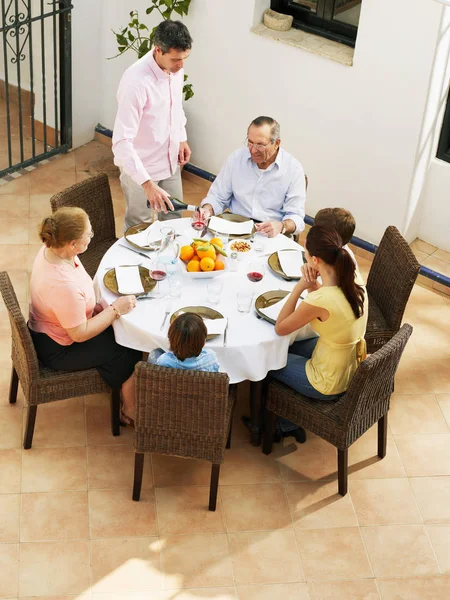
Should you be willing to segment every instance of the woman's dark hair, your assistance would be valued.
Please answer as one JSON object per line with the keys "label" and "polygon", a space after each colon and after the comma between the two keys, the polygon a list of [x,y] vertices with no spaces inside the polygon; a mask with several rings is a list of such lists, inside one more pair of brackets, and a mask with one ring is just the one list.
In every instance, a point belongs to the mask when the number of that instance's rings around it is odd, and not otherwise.
{"label": "woman's dark hair", "polygon": [[183,361],[187,358],[195,357],[200,354],[205,344],[207,335],[207,329],[202,318],[197,315],[190,313],[185,313],[176,318],[171,324],[168,332],[168,336],[171,350],[179,360]]}
{"label": "woman's dark hair", "polygon": [[355,283],[355,263],[349,254],[342,246],[342,240],[339,234],[334,230],[330,230],[317,226],[313,226],[309,231],[306,240],[305,245],[308,252],[311,256],[315,256],[334,268],[336,273],[338,285],[342,290],[351,307],[356,318],[363,316],[364,296],[365,293],[363,287]]}
{"label": "woman's dark hair", "polygon": [[156,28],[154,36],[154,45],[159,47],[165,55],[167,53],[172,49],[179,51],[185,51],[192,48],[192,38],[186,26],[181,21],[175,21],[167,20],[161,22]]}

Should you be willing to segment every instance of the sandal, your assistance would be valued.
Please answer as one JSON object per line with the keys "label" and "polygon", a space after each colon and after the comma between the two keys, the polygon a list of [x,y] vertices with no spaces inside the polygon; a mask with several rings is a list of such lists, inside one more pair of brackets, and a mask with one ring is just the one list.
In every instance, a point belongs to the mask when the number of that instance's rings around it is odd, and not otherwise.
{"label": "sandal", "polygon": [[121,400],[120,413],[119,417],[120,423],[124,427],[128,425],[134,428],[135,424],[134,419],[133,419],[126,414],[123,410],[123,403]]}

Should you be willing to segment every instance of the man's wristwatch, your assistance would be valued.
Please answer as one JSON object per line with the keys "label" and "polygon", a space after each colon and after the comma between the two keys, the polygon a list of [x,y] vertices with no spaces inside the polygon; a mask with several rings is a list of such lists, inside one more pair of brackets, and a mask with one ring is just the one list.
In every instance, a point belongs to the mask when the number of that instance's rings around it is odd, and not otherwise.
{"label": "man's wristwatch", "polygon": [[283,222],[281,222],[282,227],[280,232],[282,235],[285,234],[286,230],[286,224]]}

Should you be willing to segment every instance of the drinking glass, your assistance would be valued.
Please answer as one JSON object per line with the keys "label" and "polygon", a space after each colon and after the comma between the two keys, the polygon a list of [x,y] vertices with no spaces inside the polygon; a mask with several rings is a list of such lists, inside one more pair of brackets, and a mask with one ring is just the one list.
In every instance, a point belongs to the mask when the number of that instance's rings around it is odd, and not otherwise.
{"label": "drinking glass", "polygon": [[251,307],[253,299],[253,292],[247,290],[237,292],[237,310],[242,313],[246,313],[250,312]]}
{"label": "drinking glass", "polygon": [[213,281],[207,284],[207,296],[210,303],[214,304],[218,304],[220,301],[223,289],[223,284],[218,281]]}
{"label": "drinking glass", "polygon": [[265,272],[265,268],[264,264],[260,261],[256,261],[250,262],[247,268],[247,275],[248,279],[252,282],[259,282],[263,279]]}
{"label": "drinking glass", "polygon": [[229,241],[229,234],[227,233],[217,233],[215,237],[218,237],[222,242],[224,250],[226,248]]}
{"label": "drinking glass", "polygon": [[266,238],[267,240],[267,234],[266,234],[262,232],[255,232],[254,236],[253,237],[253,248],[255,252],[255,253],[260,254],[264,251],[265,243]]}
{"label": "drinking glass", "polygon": [[152,292],[152,296],[156,298],[162,298],[164,295],[160,287],[159,282],[165,279],[167,275],[167,268],[165,264],[158,255],[152,262],[150,269],[150,275],[157,283],[155,287]]}
{"label": "drinking glass", "polygon": [[181,280],[177,277],[176,277],[169,279],[169,294],[171,298],[179,298],[181,297],[182,289],[182,284]]}

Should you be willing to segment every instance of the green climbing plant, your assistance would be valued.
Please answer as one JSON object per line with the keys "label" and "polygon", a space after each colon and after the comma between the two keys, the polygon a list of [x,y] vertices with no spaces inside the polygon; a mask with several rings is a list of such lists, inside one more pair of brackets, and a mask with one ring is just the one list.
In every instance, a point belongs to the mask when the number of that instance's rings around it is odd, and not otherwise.
{"label": "green climbing plant", "polygon": [[[113,30],[118,46],[118,54],[110,58],[115,58],[130,50],[135,51],[140,58],[149,52],[153,46],[156,27],[150,29],[146,24],[141,22],[138,11],[134,10],[130,12],[130,20],[127,26],[117,32]],[[154,10],[158,11],[164,20],[169,20],[174,12],[182,17],[187,14],[192,0],[151,0],[153,4],[146,9],[146,15],[151,14]],[[193,88],[191,83],[187,83],[188,76],[184,74],[184,84],[183,91],[185,100],[188,100],[194,96]]]}

